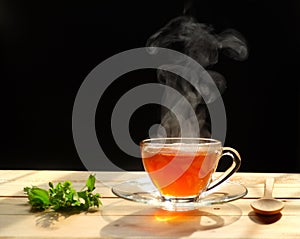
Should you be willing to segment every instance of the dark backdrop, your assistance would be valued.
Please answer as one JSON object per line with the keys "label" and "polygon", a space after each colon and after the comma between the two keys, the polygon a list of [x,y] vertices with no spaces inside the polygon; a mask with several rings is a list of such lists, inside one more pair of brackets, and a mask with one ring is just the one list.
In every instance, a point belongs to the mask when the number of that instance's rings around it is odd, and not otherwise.
{"label": "dark backdrop", "polygon": [[[0,42],[1,112],[1,153],[0,169],[85,169],[75,150],[72,135],[72,107],[77,92],[82,82],[92,69],[107,58],[125,50],[145,46],[147,38],[173,18],[182,14],[184,1],[86,1],[75,2],[59,1],[17,1],[1,0],[0,5]],[[223,96],[228,121],[225,145],[234,147],[241,153],[243,160],[241,171],[274,172],[300,172],[299,111],[299,79],[298,72],[300,65],[298,57],[300,52],[300,5],[297,0],[281,2],[250,0],[242,1],[194,1],[193,13],[199,21],[213,25],[217,31],[228,28],[234,28],[243,34],[249,45],[249,58],[243,62],[237,62],[224,58],[218,65],[219,72],[226,76],[227,88]],[[155,82],[155,72],[141,72],[133,72],[127,81],[116,81],[107,91],[99,102],[96,125],[102,133],[98,135],[100,143],[106,138],[105,151],[111,160],[128,170],[141,169],[140,159],[131,158],[118,149],[111,136],[109,116],[117,99],[132,87],[144,82]],[[137,142],[147,136],[148,126],[159,120],[159,109],[150,105],[149,108],[141,108],[134,114],[130,128],[132,136]],[[151,112],[151,117],[144,118],[147,112]]]}

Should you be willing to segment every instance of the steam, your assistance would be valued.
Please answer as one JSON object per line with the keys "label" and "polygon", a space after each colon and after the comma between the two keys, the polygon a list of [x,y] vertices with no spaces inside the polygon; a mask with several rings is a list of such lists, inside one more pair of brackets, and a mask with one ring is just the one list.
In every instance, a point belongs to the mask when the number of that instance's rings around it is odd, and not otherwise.
{"label": "steam", "polygon": [[[181,52],[197,61],[210,75],[217,87],[220,93],[223,93],[226,88],[226,82],[223,76],[219,73],[212,70],[212,66],[219,62],[219,54],[223,54],[235,60],[240,61],[245,60],[248,55],[247,45],[241,34],[233,29],[228,29],[218,34],[215,33],[213,27],[197,22],[192,16],[181,16],[172,20],[165,26],[149,38],[146,44],[149,48],[150,53],[155,54],[156,48],[152,47],[161,47],[173,49]],[[185,68],[186,76],[192,77],[192,84],[177,75],[165,70],[158,70],[157,74],[159,82],[172,87],[179,91],[187,101],[188,100],[197,116],[201,137],[210,137],[210,127],[207,118],[206,107],[205,103],[213,103],[218,97],[211,89],[210,84],[206,81],[200,72],[193,71],[187,64]],[[183,104],[183,99],[179,100],[166,88],[162,104],[167,102],[172,105],[181,109],[182,115],[178,117],[173,114],[170,110],[163,109],[162,112],[161,124],[165,130],[158,132],[158,137],[166,136],[171,137],[183,137],[182,132],[187,137],[194,137],[196,133],[199,135],[199,132],[192,132],[193,130],[190,112],[184,109]],[[179,66],[170,65],[162,67],[166,69]],[[189,3],[184,10],[187,11],[190,9]],[[202,94],[205,94],[206,102],[203,99]],[[185,64],[183,58],[180,65]],[[184,130],[178,126],[184,125]]]}

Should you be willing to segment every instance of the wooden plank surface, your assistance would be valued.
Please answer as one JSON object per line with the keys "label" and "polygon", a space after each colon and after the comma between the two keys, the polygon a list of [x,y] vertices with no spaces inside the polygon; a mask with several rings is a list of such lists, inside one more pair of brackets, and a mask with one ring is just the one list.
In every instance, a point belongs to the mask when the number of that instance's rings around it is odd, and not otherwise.
{"label": "wooden plank surface", "polygon": [[[51,181],[55,183],[67,180],[71,180],[75,188],[80,189],[84,184],[90,173],[96,174],[97,181],[96,184],[96,191],[100,193],[104,197],[115,197],[111,192],[111,187],[127,180],[139,178],[145,176],[145,172],[89,172],[67,171],[33,171],[19,170],[21,171],[0,170],[0,196],[24,196],[23,188],[32,185],[47,188],[48,186],[48,182]],[[263,184],[267,176],[275,177],[274,196],[280,198],[300,198],[300,174],[276,174],[254,173],[239,173],[231,178],[230,181],[239,183],[245,185],[249,191],[246,197],[260,197],[263,193]]]}
{"label": "wooden plank surface", "polygon": [[120,199],[103,199],[104,208],[91,212],[76,214],[76,215],[51,212],[30,213],[29,207],[22,198],[1,198],[0,203],[0,209],[1,213],[0,222],[0,238],[42,238],[112,238],[116,237],[121,238],[153,238],[153,234],[158,238],[227,238],[251,238],[300,238],[299,218],[300,212],[299,201],[290,199],[285,202],[285,207],[281,214],[273,217],[259,217],[252,211],[249,205],[252,199],[244,199],[225,204],[204,207],[200,210],[189,212],[173,213],[153,208],[143,204],[138,204]]}
{"label": "wooden plank surface", "polygon": [[[154,208],[147,205],[132,202],[118,198],[111,193],[110,186],[128,180],[144,176],[143,172],[96,172],[97,181],[96,186],[97,192],[102,194],[103,207],[93,211],[74,214],[51,212],[32,213],[22,190],[24,186],[34,185],[47,187],[49,181],[57,182],[67,180],[73,181],[75,187],[81,188],[88,176],[92,172],[54,171],[0,171],[0,238],[91,238],[228,238],[260,238],[264,239],[289,238],[300,238],[300,175],[294,174],[237,173],[230,181],[242,183],[248,188],[249,192],[246,197],[229,203],[204,207],[198,210],[187,212],[173,213]],[[267,176],[275,176],[275,182],[274,195],[280,198],[285,204],[283,211],[277,215],[269,217],[259,216],[252,211],[250,203],[263,194],[263,182]]]}

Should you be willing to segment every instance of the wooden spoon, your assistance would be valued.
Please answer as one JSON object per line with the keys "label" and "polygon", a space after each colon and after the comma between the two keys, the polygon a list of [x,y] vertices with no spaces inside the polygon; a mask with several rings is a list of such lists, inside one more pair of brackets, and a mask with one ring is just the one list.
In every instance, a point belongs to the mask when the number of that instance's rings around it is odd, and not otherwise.
{"label": "wooden spoon", "polygon": [[256,213],[264,215],[271,215],[279,213],[283,208],[284,206],[283,202],[280,201],[274,198],[273,199],[272,193],[274,182],[274,178],[267,178],[265,182],[264,195],[263,197],[251,203],[251,206]]}

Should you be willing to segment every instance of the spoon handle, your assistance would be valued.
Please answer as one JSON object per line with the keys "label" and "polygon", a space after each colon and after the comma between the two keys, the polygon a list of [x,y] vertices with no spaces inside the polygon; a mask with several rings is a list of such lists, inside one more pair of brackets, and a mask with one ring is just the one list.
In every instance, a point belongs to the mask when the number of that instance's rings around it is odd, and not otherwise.
{"label": "spoon handle", "polygon": [[272,198],[272,194],[274,183],[274,178],[267,178],[265,182],[265,186],[264,197],[267,198]]}

